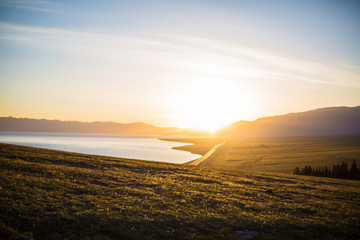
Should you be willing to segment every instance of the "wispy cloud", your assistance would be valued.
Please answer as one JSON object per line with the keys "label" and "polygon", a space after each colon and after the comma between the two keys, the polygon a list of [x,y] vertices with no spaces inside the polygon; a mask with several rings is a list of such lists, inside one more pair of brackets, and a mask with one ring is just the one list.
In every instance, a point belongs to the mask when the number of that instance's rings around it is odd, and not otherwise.
{"label": "wispy cloud", "polygon": [[[264,78],[271,80],[297,81],[337,86],[356,87],[360,87],[360,78],[359,69],[353,66],[341,66],[332,64],[309,61],[276,55],[262,50],[246,48],[243,47],[209,39],[193,38],[178,36],[167,36],[173,44],[177,44],[184,48],[192,49],[196,51],[204,53],[204,64],[210,66],[205,66],[200,63],[194,67],[199,69],[204,74],[209,71],[213,74],[217,74],[230,77],[241,77]],[[218,72],[213,69],[223,69]],[[186,62],[190,62],[188,65],[192,64],[190,60]]]}
{"label": "wispy cloud", "polygon": [[167,35],[146,37],[131,37],[114,34],[107,34],[92,32],[85,32],[52,28],[27,26],[0,22],[0,39],[24,42],[38,46],[65,51],[71,54],[79,54],[89,56],[119,58],[125,59],[129,57],[144,60],[155,61],[162,64],[172,65],[190,74],[209,75],[230,78],[246,79],[250,80],[263,79],[271,81],[300,82],[315,84],[348,87],[360,87],[360,78],[359,69],[354,68],[294,59],[255,49],[251,49],[215,40],[182,36],[171,36]]}
{"label": "wispy cloud", "polygon": [[59,10],[55,8],[59,7],[59,3],[45,0],[0,0],[0,6],[7,7],[18,8],[31,10],[35,11],[50,12],[59,12]]}

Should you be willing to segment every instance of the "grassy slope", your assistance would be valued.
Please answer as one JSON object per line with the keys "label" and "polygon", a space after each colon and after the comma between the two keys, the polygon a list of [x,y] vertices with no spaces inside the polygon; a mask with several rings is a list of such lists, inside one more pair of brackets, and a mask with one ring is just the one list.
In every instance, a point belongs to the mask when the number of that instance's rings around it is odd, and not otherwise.
{"label": "grassy slope", "polygon": [[[216,151],[214,155],[202,164],[207,166],[245,169],[249,170],[274,172],[291,173],[295,167],[302,167],[305,165],[319,166],[320,165],[332,165],[342,161],[346,161],[351,164],[354,159],[360,160],[360,135],[352,136],[335,136],[313,137],[290,137],[268,138],[229,139],[226,139],[226,144]],[[178,147],[175,149],[187,150],[198,154],[216,144],[211,143],[217,139],[208,140],[204,139],[194,139],[195,145]],[[192,142],[191,138],[185,141]]]}
{"label": "grassy slope", "polygon": [[259,235],[253,235],[257,239],[360,239],[360,213],[360,182],[351,181],[236,170],[225,170],[195,166],[179,165],[79,154],[11,145],[0,144],[0,235],[8,239],[14,238],[25,239],[133,239],[241,239],[246,236],[235,232],[246,229],[258,231]]}

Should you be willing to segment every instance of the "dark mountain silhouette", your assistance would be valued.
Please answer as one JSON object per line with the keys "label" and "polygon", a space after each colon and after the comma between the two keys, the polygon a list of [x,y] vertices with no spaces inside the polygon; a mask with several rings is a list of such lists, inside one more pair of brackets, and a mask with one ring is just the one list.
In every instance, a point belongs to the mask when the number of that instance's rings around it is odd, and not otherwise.
{"label": "dark mountain silhouette", "polygon": [[168,127],[166,128],[158,127],[140,122],[124,124],[112,122],[90,122],[68,121],[22,118],[4,117],[0,117],[0,131],[23,132],[41,132],[64,133],[76,133],[99,134],[130,134],[153,135],[205,135],[205,132],[197,131],[190,129],[182,129],[174,127]]}
{"label": "dark mountain silhouette", "polygon": [[313,110],[305,112],[295,113],[291,113],[284,115],[261,118],[254,121],[242,121],[236,122],[217,132],[217,136],[240,137],[266,137],[289,136],[310,136],[333,135],[339,135],[360,134],[360,106],[355,107],[332,107]]}
{"label": "dark mountain silhouette", "polygon": [[[304,112],[261,118],[254,121],[241,121],[231,124],[217,132],[216,135],[222,137],[267,137],[290,136],[312,136],[360,134],[360,106],[356,107],[334,107],[318,109]],[[203,131],[196,131],[192,129],[184,129],[173,127],[163,128],[140,122],[126,124],[111,122],[90,122],[68,121],[36,119],[5,117],[0,117],[0,131],[35,132],[75,133],[102,134],[131,134],[154,135],[175,135],[204,136],[209,135]]]}

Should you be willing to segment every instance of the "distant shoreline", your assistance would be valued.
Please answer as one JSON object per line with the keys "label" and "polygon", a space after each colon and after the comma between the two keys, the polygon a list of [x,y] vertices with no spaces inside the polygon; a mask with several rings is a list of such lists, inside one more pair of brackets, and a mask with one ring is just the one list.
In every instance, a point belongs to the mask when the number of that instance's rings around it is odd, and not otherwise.
{"label": "distant shoreline", "polygon": [[27,146],[78,153],[125,158],[130,159],[135,159],[147,161],[152,161],[167,162],[181,164],[201,157],[201,155],[189,152],[178,151],[174,148],[184,144],[181,142],[161,141],[160,138],[164,136],[154,135],[110,135],[88,134],[49,133],[14,132],[0,132],[0,142],[10,144],[14,144],[22,146]]}

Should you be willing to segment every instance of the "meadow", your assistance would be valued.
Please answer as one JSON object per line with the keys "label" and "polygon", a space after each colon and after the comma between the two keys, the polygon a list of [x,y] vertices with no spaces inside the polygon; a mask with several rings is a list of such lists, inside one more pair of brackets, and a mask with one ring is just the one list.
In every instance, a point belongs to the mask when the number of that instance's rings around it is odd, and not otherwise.
{"label": "meadow", "polygon": [[5,144],[0,144],[0,236],[6,239],[181,239],[360,239],[360,181],[355,181],[291,175],[280,173],[271,173],[173,164],[81,154]]}
{"label": "meadow", "polygon": [[341,162],[346,162],[350,165],[354,159],[360,161],[360,135],[350,135],[346,136],[330,136],[308,137],[285,137],[263,138],[215,138],[183,139],[182,142],[189,142],[195,144],[173,148],[175,149],[189,151],[198,154],[203,154],[217,144],[224,140],[227,142],[204,162],[200,163],[200,165],[224,168],[235,168],[248,170],[272,172],[287,173],[292,173],[296,167],[302,168],[306,165],[316,166],[331,165]]}

